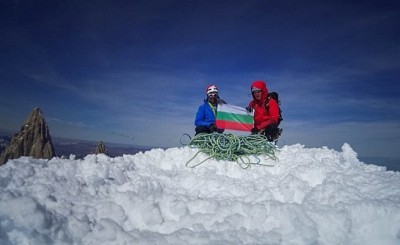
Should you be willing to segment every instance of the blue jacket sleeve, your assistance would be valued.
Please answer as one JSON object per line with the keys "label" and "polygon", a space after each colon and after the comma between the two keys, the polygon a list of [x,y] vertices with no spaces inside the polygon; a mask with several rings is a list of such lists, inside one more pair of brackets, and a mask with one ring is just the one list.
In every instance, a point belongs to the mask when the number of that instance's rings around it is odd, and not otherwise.
{"label": "blue jacket sleeve", "polygon": [[207,112],[206,104],[202,104],[204,105],[199,106],[198,110],[196,114],[195,123],[194,121],[195,126],[210,126],[211,123],[215,123],[215,117],[211,116],[209,112]]}

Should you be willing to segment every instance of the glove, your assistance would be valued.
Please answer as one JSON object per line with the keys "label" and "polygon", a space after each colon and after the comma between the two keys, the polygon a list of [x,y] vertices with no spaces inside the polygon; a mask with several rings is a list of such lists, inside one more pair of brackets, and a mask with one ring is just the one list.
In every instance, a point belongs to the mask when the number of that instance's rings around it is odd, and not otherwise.
{"label": "glove", "polygon": [[251,134],[256,134],[260,131],[255,127],[251,129]]}
{"label": "glove", "polygon": [[218,104],[222,105],[220,104],[226,104],[226,102],[224,100],[220,99],[218,99]]}
{"label": "glove", "polygon": [[250,106],[247,106],[246,109],[250,114],[253,110],[254,109]]}
{"label": "glove", "polygon": [[211,132],[212,133],[217,131],[217,128],[215,124],[213,123],[211,124],[210,124],[209,128]]}

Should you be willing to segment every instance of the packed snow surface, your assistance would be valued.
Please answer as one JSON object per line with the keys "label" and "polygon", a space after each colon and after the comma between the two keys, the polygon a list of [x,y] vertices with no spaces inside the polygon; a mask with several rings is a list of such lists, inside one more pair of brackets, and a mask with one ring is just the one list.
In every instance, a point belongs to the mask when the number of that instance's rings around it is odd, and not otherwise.
{"label": "packed snow surface", "polygon": [[[298,144],[280,148],[276,155],[280,161],[275,161],[266,156],[259,156],[261,163],[274,166],[253,166],[245,171],[236,162],[209,160],[194,168],[184,166],[199,150],[188,147],[152,150],[147,152],[111,158],[104,155],[88,155],[83,160],[54,158],[50,160],[36,159],[25,157],[11,161],[0,167],[0,244],[246,244],[400,244],[400,172],[386,171],[386,168],[362,163],[348,144],[344,144],[341,152],[326,148],[308,148]],[[191,163],[199,163],[208,156],[200,152]]]}

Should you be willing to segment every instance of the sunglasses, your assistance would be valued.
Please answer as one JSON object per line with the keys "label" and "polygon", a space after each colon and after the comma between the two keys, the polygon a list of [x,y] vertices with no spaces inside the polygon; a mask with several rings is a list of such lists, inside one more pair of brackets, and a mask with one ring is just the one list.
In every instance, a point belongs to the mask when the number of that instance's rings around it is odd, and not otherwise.
{"label": "sunglasses", "polygon": [[218,93],[209,93],[208,96],[211,97],[217,97],[218,95]]}

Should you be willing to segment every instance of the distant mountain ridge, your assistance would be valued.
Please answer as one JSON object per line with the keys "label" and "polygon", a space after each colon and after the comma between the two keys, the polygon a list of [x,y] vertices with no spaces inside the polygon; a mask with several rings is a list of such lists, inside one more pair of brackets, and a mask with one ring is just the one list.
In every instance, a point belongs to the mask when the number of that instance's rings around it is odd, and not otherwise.
{"label": "distant mountain ridge", "polygon": [[[85,140],[71,139],[59,137],[54,137],[53,142],[56,152],[57,156],[62,157],[68,157],[72,154],[76,156],[76,158],[82,158],[89,154],[94,154],[97,146],[99,142],[89,141]],[[119,144],[110,143],[104,142],[107,148],[108,154],[111,157],[121,156],[124,154],[135,154],[141,151],[146,151],[151,149],[153,147],[138,146],[134,146]]]}
{"label": "distant mountain ridge", "polygon": [[[53,144],[57,157],[69,158],[70,154],[74,155],[78,159],[83,159],[86,155],[95,153],[96,147],[98,144],[98,142],[92,141],[73,139],[58,137],[53,137]],[[107,147],[108,155],[111,157],[121,156],[124,154],[135,154],[141,151],[143,152],[152,149],[152,147],[140,146],[135,146],[119,144],[103,142]],[[0,153],[5,149],[6,145],[10,144],[11,138],[9,134],[0,133]]]}

